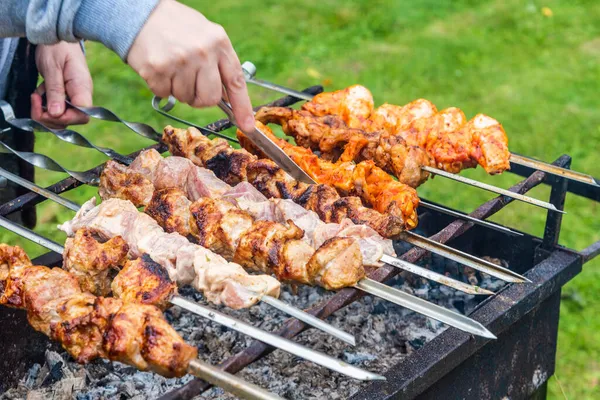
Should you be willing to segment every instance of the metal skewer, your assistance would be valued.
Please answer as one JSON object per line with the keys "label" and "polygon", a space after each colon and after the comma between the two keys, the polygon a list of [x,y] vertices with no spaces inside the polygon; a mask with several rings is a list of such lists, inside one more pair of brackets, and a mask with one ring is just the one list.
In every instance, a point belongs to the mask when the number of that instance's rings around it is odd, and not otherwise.
{"label": "metal skewer", "polygon": [[420,200],[418,205],[429,209],[471,222],[475,224],[484,226],[499,232],[505,233],[516,236],[523,236],[523,234],[521,233],[500,225],[473,217],[467,214],[463,214],[428,202]]}
{"label": "metal skewer", "polygon": [[552,211],[564,214],[567,214],[563,210],[559,210],[553,204],[514,192],[481,182],[459,175],[450,173],[439,169],[426,166],[421,166],[422,169],[433,174],[437,175],[463,183],[498,194],[513,198],[517,200],[543,208]]}
{"label": "metal skewer", "polygon": [[[425,171],[451,179],[479,188],[513,198],[520,201],[556,212],[565,213],[565,212],[556,208],[553,204],[535,199],[527,196],[516,193],[474,180],[457,175],[435,168],[426,166],[420,167]],[[289,94],[288,92],[280,90],[281,86],[269,83],[265,85],[265,81],[253,79],[256,72],[256,68],[253,63],[247,61],[242,64],[242,68],[247,82],[253,83],[259,86],[284,93]],[[308,95],[300,98],[312,100],[313,96]],[[558,167],[550,166],[552,168],[556,168]]]}
{"label": "metal skewer", "polygon": [[[234,330],[247,335],[255,339],[330,369],[359,380],[385,380],[385,377],[352,366],[344,362],[281,337],[259,329],[225,314],[220,313],[208,307],[190,301],[178,295],[173,295],[170,300],[170,304],[176,305],[219,324],[226,326]],[[65,248],[57,243],[0,216],[0,226],[47,248],[59,254],[63,254]]]}
{"label": "metal skewer", "polygon": [[[440,313],[435,304],[426,302],[432,306],[431,310],[427,309],[418,298],[375,281],[372,281],[371,286],[355,287],[368,293],[377,296],[385,291],[384,299],[404,307],[411,309],[460,329],[464,326],[464,316],[449,310],[445,313],[444,319],[440,320]],[[353,345],[355,338],[342,331],[311,315],[269,296],[263,296],[261,300],[284,312],[337,337]],[[427,278],[431,277],[438,282],[472,294],[479,294],[488,295],[494,293],[484,289],[468,285],[423,268],[386,255],[381,261],[389,262],[392,266],[420,274]],[[52,199],[60,196],[55,193],[46,190],[38,193]],[[468,330],[471,334],[479,335],[482,327]],[[414,299],[416,303],[411,308],[407,305],[410,299]],[[31,182],[27,182],[27,187],[38,186]],[[378,291],[368,290],[375,286],[379,287]],[[450,315],[456,316],[456,321],[451,320]],[[371,281],[368,277],[365,281]],[[19,181],[23,181],[22,177]]]}
{"label": "metal skewer", "polygon": [[435,253],[462,264],[508,282],[519,283],[527,282],[530,283],[531,281],[525,277],[511,270],[482,259],[465,252],[456,249],[406,230],[400,234],[399,239],[429,251]]}
{"label": "metal skewer", "polygon": [[[263,296],[261,300],[275,308],[308,324],[314,327],[332,335],[348,344],[355,345],[355,338],[351,335],[331,325],[326,322],[280,300],[267,296]],[[89,172],[79,172],[66,170],[47,156],[36,153],[31,153],[19,152],[0,141],[0,147],[3,147],[37,167],[58,172],[65,172],[83,183],[93,186],[97,186],[99,178]],[[14,174],[4,174],[4,170],[0,168],[0,175],[4,176],[15,183],[23,186],[74,211],[78,211],[80,206],[67,200],[60,196],[20,177],[13,178]]]}
{"label": "metal skewer", "polygon": [[571,180],[588,184],[593,186],[600,187],[600,181],[590,175],[589,175],[553,165],[545,162],[520,155],[519,154],[511,153],[509,160],[512,163],[528,167]]}

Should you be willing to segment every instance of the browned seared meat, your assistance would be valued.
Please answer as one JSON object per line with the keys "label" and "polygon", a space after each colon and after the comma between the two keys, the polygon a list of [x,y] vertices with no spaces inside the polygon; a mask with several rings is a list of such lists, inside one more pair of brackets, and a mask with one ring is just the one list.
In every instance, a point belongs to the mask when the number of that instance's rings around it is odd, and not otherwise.
{"label": "browned seared meat", "polygon": [[[4,287],[14,287],[13,293],[20,293],[21,303],[18,307],[26,309],[28,318],[33,327],[57,341],[79,362],[87,362],[99,357],[122,362],[142,370],[154,371],[167,377],[184,376],[187,372],[189,362],[197,356],[197,349],[186,344],[167,322],[159,309],[151,305],[129,303],[125,304],[121,299],[97,297],[89,293],[83,293],[77,282],[77,278],[68,272],[58,268],[51,269],[43,266],[24,265],[27,258],[22,256],[22,251],[0,244],[1,264],[5,273],[3,277]],[[11,299],[2,297],[0,303],[4,304]]]}
{"label": "browned seared meat", "polygon": [[109,294],[111,290],[110,286],[111,284],[109,275],[111,271],[118,270],[127,258],[129,247],[122,237],[118,236],[102,243],[94,237],[94,233],[89,228],[84,228],[77,231],[75,236],[66,240],[63,256],[63,268],[71,273],[77,278],[82,290],[86,291],[98,296],[105,296]]}
{"label": "browned seared meat", "polygon": [[405,223],[402,219],[392,215],[385,215],[363,206],[359,198],[345,197],[340,197],[334,188],[324,184],[312,185],[304,184],[293,179],[270,160],[260,159],[244,150],[235,150],[223,139],[210,139],[201,134],[197,129],[191,128],[184,130],[167,126],[163,133],[163,140],[169,147],[171,153],[188,158],[197,165],[210,169],[221,179],[230,184],[234,184],[244,181],[248,181],[267,197],[290,199],[310,210],[314,211],[326,222],[340,222],[345,218],[351,218],[354,223],[361,224],[366,223],[385,237],[394,237],[398,235],[406,228]]}
{"label": "browned seared meat", "polygon": [[[205,198],[201,198],[191,204],[189,209],[192,216],[192,234],[199,244],[212,250],[229,260],[235,260],[234,255],[238,246],[241,237],[244,233],[253,228],[253,218],[243,211],[234,206],[230,203],[223,200]],[[239,264],[248,268],[249,264]],[[258,270],[261,268],[254,268],[253,269]],[[271,272],[267,270],[262,272]]]}
{"label": "browned seared meat", "polygon": [[112,289],[114,296],[122,300],[126,303],[135,303],[150,304],[165,310],[169,305],[169,300],[176,291],[177,286],[169,277],[168,273],[165,268],[152,260],[148,255],[144,254],[143,256],[134,260],[130,260],[125,263],[122,269],[112,282]]}
{"label": "browned seared meat", "polygon": [[145,210],[145,213],[149,215],[158,222],[161,227],[167,232],[177,232],[183,236],[188,236],[191,232],[190,218],[191,218],[189,209],[192,202],[188,199],[183,191],[174,187],[157,190],[154,193],[151,200]]}
{"label": "browned seared meat", "polygon": [[100,177],[100,186],[99,193],[102,199],[113,198],[120,198],[132,201],[136,207],[145,206],[150,201],[154,188],[152,182],[147,179],[142,175],[138,173],[130,173],[127,167],[110,159],[107,163]]}
{"label": "browned seared meat", "polygon": [[347,237],[337,237],[326,240],[317,250],[311,258],[308,264],[308,272],[312,277],[313,281],[328,290],[333,290],[351,286],[365,277],[365,273],[364,269],[358,269],[353,267],[358,261],[362,263],[362,257],[360,247],[358,243],[355,239]]}

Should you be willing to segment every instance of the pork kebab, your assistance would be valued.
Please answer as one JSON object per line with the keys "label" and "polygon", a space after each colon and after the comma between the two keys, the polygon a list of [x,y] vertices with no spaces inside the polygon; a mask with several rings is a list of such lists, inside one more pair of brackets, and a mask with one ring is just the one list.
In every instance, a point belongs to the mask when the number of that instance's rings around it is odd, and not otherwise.
{"label": "pork kebab", "polygon": [[[347,218],[340,223],[326,223],[320,220],[317,214],[308,210],[288,199],[268,199],[246,181],[232,187],[217,178],[212,171],[194,165],[190,160],[175,156],[163,158],[156,150],[145,150],[127,167],[110,160],[105,167],[100,178],[100,194],[103,199],[115,197],[134,201],[136,205],[146,207],[145,212],[152,216],[167,231],[174,231],[193,238],[200,243],[244,265],[249,263],[242,258],[249,256],[250,252],[235,250],[245,246],[249,238],[256,240],[262,238],[254,248],[266,248],[265,254],[278,254],[277,249],[286,247],[271,239],[286,228],[300,228],[305,233],[300,239],[318,251],[313,254],[292,253],[296,268],[285,267],[291,264],[284,252],[276,259],[272,256],[273,265],[267,266],[264,257],[257,257],[254,250],[253,263],[259,262],[263,271],[269,267],[280,280],[289,280],[301,283],[312,283],[311,274],[318,273],[320,285],[331,290],[356,284],[358,278],[364,276],[363,266],[348,261],[358,245],[364,266],[377,267],[382,265],[382,259],[395,256],[392,241],[384,238],[368,226],[355,224]],[[491,294],[483,289],[469,286],[411,264],[402,263],[400,267],[470,293]],[[333,265],[324,272],[318,272],[319,268],[310,267],[318,260],[328,260]],[[345,245],[346,249],[339,255],[334,252]],[[394,266],[401,262],[393,257]],[[308,267],[306,271],[299,267],[304,264]]]}

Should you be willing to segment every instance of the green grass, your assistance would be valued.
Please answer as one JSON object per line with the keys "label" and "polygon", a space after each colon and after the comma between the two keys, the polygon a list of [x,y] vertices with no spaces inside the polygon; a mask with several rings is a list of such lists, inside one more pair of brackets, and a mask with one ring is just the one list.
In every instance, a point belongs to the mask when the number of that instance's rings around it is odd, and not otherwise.
{"label": "green grass", "polygon": [[[257,65],[260,77],[296,88],[322,83],[330,90],[358,82],[370,87],[378,104],[385,101],[401,104],[419,97],[428,98],[440,107],[459,106],[470,116],[482,111],[500,120],[508,132],[511,150],[550,161],[565,153],[573,157],[573,168],[600,176],[600,37],[600,1],[433,1],[367,1],[339,2],[328,0],[268,0],[260,3],[244,1],[187,2],[227,28],[241,60],[251,60]],[[568,399],[600,399],[600,319],[593,310],[600,310],[600,261],[587,264],[582,274],[566,286],[562,305],[557,362],[557,375]],[[168,122],[151,109],[149,92],[142,81],[115,56],[98,45],[88,44],[88,57],[95,83],[95,103],[107,107],[132,120],[140,120],[160,128]],[[563,220],[561,243],[579,250],[600,238],[600,222],[598,205],[572,195],[567,198],[567,214]],[[418,189],[422,196],[468,212],[489,198],[490,194],[438,178]],[[126,152],[148,145],[148,141],[117,125],[95,121],[78,129],[96,143]],[[94,152],[68,146],[40,132],[36,149],[59,159],[69,168],[84,169],[100,163],[105,158]],[[538,235],[542,235],[545,216],[543,211],[521,204],[512,204],[493,220]],[[39,207],[38,232],[59,241],[54,226],[73,214],[56,205],[45,203]],[[181,105],[175,111],[180,115],[203,124],[223,116],[218,110],[193,110]],[[510,174],[490,178],[480,169],[467,171],[464,175],[505,187],[519,180]],[[33,255],[42,253],[42,249],[6,233],[0,233],[0,241],[22,245]],[[278,96],[258,88],[251,88],[253,103],[259,104]],[[67,195],[80,203],[96,193],[92,188],[81,188]],[[38,171],[38,183],[48,184],[62,178],[60,174]],[[564,398],[556,379],[550,380],[550,398]],[[549,190],[539,187],[531,193],[538,198],[547,198]],[[553,15],[545,16],[542,7],[548,7]]]}

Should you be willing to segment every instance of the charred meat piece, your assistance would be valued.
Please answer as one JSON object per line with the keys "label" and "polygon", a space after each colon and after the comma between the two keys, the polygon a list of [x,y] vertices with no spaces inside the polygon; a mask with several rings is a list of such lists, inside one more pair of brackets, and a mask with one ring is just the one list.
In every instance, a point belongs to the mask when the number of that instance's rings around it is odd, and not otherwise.
{"label": "charred meat piece", "polygon": [[122,237],[118,236],[114,237],[103,243],[96,238],[92,230],[84,228],[77,231],[74,237],[67,238],[63,255],[63,268],[71,273],[77,278],[82,290],[86,291],[98,296],[105,296],[109,294],[111,290],[110,276],[111,271],[118,270],[127,258],[129,247]]}
{"label": "charred meat piece", "polygon": [[[12,287],[20,294],[22,301],[18,307],[26,310],[28,319],[33,327],[57,341],[79,362],[84,363],[99,357],[122,362],[144,371],[153,371],[168,377],[182,376],[186,374],[190,360],[197,358],[197,349],[186,344],[183,340],[167,322],[159,309],[151,305],[129,303],[125,304],[121,299],[98,297],[82,291],[75,276],[59,268],[27,265],[22,261],[27,261],[21,250],[0,244],[0,256],[4,273],[3,280],[5,287]],[[7,305],[8,298],[2,297],[0,303]]]}
{"label": "charred meat piece", "polygon": [[142,175],[138,173],[133,174],[129,172],[129,168],[112,160],[109,160],[104,168],[100,177],[100,186],[99,193],[102,199],[113,198],[121,198],[130,200],[136,207],[145,206],[150,201],[154,188],[152,182],[147,179]]}
{"label": "charred meat piece", "polygon": [[114,296],[122,300],[127,303],[133,303],[150,304],[162,309],[166,309],[169,305],[169,300],[176,291],[177,286],[169,277],[168,272],[160,265],[152,260],[148,255],[144,254],[143,256],[134,260],[130,260],[125,263],[122,269],[113,281],[111,286]]}

